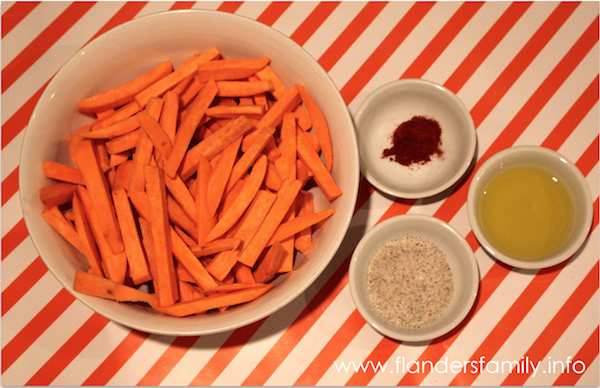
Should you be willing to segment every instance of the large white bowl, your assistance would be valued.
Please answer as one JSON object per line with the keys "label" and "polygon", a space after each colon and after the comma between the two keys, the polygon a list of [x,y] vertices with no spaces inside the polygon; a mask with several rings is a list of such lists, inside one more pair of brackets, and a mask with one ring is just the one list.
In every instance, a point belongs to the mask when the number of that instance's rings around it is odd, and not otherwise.
{"label": "large white bowl", "polygon": [[[64,287],[93,310],[114,321],[142,331],[168,335],[201,335],[231,330],[254,322],[275,312],[301,294],[323,271],[337,250],[349,226],[356,200],[360,172],[357,145],[352,120],[345,103],[336,87],[326,73],[311,56],[292,40],[264,24],[236,15],[214,11],[187,10],[153,14],[130,21],[100,36],[74,55],[51,81],[38,102],[25,133],[20,162],[19,185],[24,218],[31,237],[43,261]],[[331,205],[319,191],[315,190],[315,211],[331,207],[337,211],[315,235],[313,247],[304,255],[299,255],[293,272],[278,280],[276,288],[252,303],[228,309],[225,313],[181,318],[168,317],[136,305],[122,304],[74,293],[72,287],[76,269],[87,269],[86,261],[45,222],[41,215],[43,206],[39,198],[39,189],[53,182],[44,177],[42,163],[48,159],[69,164],[66,137],[91,120],[76,111],[76,101],[127,81],[166,60],[177,66],[193,54],[202,52],[214,45],[227,58],[271,57],[271,67],[289,88],[296,83],[303,84],[323,110],[330,127],[334,154],[338,158],[331,172],[344,194]]]}
{"label": "large white bowl", "polygon": [[[354,119],[358,138],[362,173],[371,184],[386,194],[402,198],[426,198],[442,193],[456,183],[465,173],[474,160],[477,141],[474,123],[468,110],[459,98],[444,86],[422,79],[401,79],[386,84],[378,88],[365,99],[358,109]],[[414,166],[405,166],[382,157],[382,152],[391,146],[391,136],[397,127],[415,116],[425,116],[436,120],[441,128],[441,148],[444,154],[422,165]]]}
{"label": "large white bowl", "polygon": [[[593,204],[590,189],[583,175],[575,165],[565,157],[557,152],[544,147],[523,145],[506,149],[497,153],[486,161],[476,172],[470,185],[468,193],[467,206],[470,223],[476,237],[484,249],[491,255],[502,262],[513,267],[527,269],[540,269],[554,266],[568,259],[578,251],[587,238],[591,229],[593,214]],[[535,260],[525,260],[511,256],[505,253],[490,241],[482,227],[479,212],[480,202],[485,188],[490,181],[504,170],[517,166],[532,166],[549,170],[557,179],[565,184],[573,201],[574,211],[574,226],[566,240],[561,247],[542,258]]]}
{"label": "large white bowl", "polygon": [[[430,216],[414,214],[394,216],[378,224],[369,231],[361,240],[355,249],[349,267],[349,283],[352,297],[358,310],[368,323],[376,330],[382,334],[394,339],[409,342],[419,342],[431,340],[442,336],[455,328],[466,318],[476,299],[479,288],[479,267],[470,246],[457,230],[442,220]],[[367,288],[367,271],[372,258],[383,244],[406,236],[420,237],[436,245],[444,254],[453,275],[453,294],[448,306],[440,318],[428,325],[418,328],[403,328],[391,323],[379,314],[370,299]]]}

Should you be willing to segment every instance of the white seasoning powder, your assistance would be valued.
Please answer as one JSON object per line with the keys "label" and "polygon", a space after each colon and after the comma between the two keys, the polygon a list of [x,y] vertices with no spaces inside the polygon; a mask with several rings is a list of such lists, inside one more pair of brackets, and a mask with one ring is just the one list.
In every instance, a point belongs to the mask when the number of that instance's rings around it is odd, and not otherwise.
{"label": "white seasoning powder", "polygon": [[367,275],[367,284],[369,296],[374,306],[383,318],[396,325],[407,328],[419,328],[427,325],[438,319],[448,306],[453,294],[453,276],[444,254],[436,245],[420,237],[407,236],[388,242],[380,247],[370,262]]}

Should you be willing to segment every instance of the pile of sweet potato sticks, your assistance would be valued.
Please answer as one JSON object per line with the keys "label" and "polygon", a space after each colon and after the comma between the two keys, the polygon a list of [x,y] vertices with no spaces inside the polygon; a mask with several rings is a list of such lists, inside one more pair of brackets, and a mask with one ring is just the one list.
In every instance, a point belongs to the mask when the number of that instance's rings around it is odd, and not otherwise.
{"label": "pile of sweet potato sticks", "polygon": [[272,69],[269,58],[225,59],[215,47],[192,57],[175,68],[167,61],[126,83],[77,102],[78,111],[94,118],[66,140],[72,165],[48,161],[43,165],[45,176],[56,182],[41,189],[40,197],[45,206],[43,216],[53,228],[87,258],[89,269],[76,272],[74,291],[120,302],[143,302],[161,313],[173,316],[189,316],[252,301],[273,288],[273,279],[279,274],[292,271],[296,252],[305,252],[311,247],[313,231],[335,213],[333,209],[315,212],[313,194],[308,188],[315,184],[331,203],[343,194],[331,175],[333,153],[329,129],[323,113],[301,84],[287,88]]}

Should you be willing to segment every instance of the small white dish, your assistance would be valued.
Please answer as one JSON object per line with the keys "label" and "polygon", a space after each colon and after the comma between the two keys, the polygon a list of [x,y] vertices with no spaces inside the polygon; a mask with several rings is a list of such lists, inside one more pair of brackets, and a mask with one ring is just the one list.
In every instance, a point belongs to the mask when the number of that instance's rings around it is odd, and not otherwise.
{"label": "small white dish", "polygon": [[[475,302],[479,287],[479,268],[471,248],[463,237],[450,225],[434,217],[422,215],[411,215],[396,216],[379,223],[368,232],[361,240],[354,251],[349,268],[349,284],[352,297],[357,308],[366,321],[376,330],[382,334],[393,339],[409,342],[418,342],[430,340],[440,337],[454,329],[465,319]],[[379,314],[370,299],[367,288],[367,271],[372,258],[381,246],[391,241],[406,236],[420,237],[434,244],[444,253],[453,275],[453,294],[448,306],[440,318],[428,325],[417,329],[405,328],[390,323]]]}
{"label": "small white dish", "polygon": [[[591,229],[593,214],[593,204],[590,189],[583,175],[575,165],[561,154],[547,148],[536,146],[518,146],[506,149],[497,153],[491,157],[476,171],[468,191],[467,207],[470,223],[475,236],[483,248],[491,255],[500,261],[510,266],[525,269],[540,269],[554,266],[568,259],[578,251],[587,238]],[[562,180],[569,192],[573,201],[574,211],[573,219],[574,225],[569,236],[560,248],[542,258],[535,260],[525,260],[509,256],[503,252],[489,240],[482,227],[479,212],[480,201],[484,190],[488,183],[502,171],[517,166],[536,166],[551,172],[558,180]]]}
{"label": "small white dish", "polygon": [[[420,79],[401,79],[381,86],[368,96],[359,107],[354,118],[360,152],[362,173],[371,184],[386,194],[402,198],[425,198],[441,193],[456,183],[465,173],[473,161],[477,142],[474,123],[468,110],[456,95],[446,88],[433,82]],[[405,166],[382,156],[383,151],[392,145],[391,136],[397,127],[415,116],[423,116],[436,120],[441,128],[441,147],[443,154],[422,165]]]}

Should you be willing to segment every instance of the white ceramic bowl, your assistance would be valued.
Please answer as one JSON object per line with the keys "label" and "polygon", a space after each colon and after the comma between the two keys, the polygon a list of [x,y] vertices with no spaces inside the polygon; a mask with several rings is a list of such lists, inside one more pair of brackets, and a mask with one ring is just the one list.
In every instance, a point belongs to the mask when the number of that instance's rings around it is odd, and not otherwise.
{"label": "white ceramic bowl", "polygon": [[[467,205],[470,223],[474,234],[484,249],[495,258],[512,267],[527,269],[539,269],[554,266],[564,261],[577,252],[589,235],[593,216],[593,204],[590,189],[583,175],[573,163],[559,153],[543,147],[533,146],[517,146],[499,152],[491,157],[477,170],[469,187]],[[512,257],[504,253],[488,239],[481,225],[479,214],[479,207],[483,191],[489,182],[503,170],[517,166],[533,166],[543,168],[551,172],[566,186],[573,201],[574,209],[574,226],[569,236],[562,246],[552,253],[537,260],[524,260]]]}
{"label": "white ceramic bowl", "polygon": [[[93,310],[118,323],[147,332],[170,335],[200,335],[227,331],[252,323],[275,312],[298,296],[315,280],[328,264],[341,243],[351,220],[358,190],[359,175],[358,150],[351,117],[339,92],[326,73],[311,56],[292,40],[264,24],[236,15],[214,11],[187,10],[154,14],[130,21],[100,36],[77,53],[52,79],[36,106],[25,134],[20,163],[19,185],[24,218],[31,237],[42,259],[63,286]],[[40,215],[43,209],[38,192],[41,187],[51,183],[43,174],[42,162],[52,160],[69,164],[66,137],[91,119],[76,112],[76,101],[129,80],[166,60],[178,65],[195,53],[201,52],[215,45],[226,58],[270,57],[272,68],[289,88],[296,83],[303,84],[323,110],[330,127],[334,154],[339,157],[331,172],[344,194],[331,205],[319,191],[315,190],[315,211],[331,207],[337,211],[315,235],[313,247],[304,255],[298,256],[294,271],[278,281],[276,288],[252,303],[229,309],[224,313],[189,317],[184,319],[167,317],[136,305],[122,304],[74,293],[72,289],[75,270],[87,268],[84,258],[55,233]]]}
{"label": "white ceramic bowl", "polygon": [[[393,217],[378,224],[374,227],[361,239],[352,256],[349,268],[349,282],[352,297],[359,312],[371,326],[382,334],[394,339],[410,342],[419,342],[435,339],[447,333],[458,326],[465,318],[474,304],[479,288],[479,268],[472,251],[465,239],[450,225],[434,217],[412,214]],[[453,295],[447,309],[439,319],[428,325],[417,329],[403,328],[393,324],[382,318],[373,305],[369,297],[367,289],[367,271],[372,258],[381,245],[405,236],[420,237],[436,245],[444,253],[453,275]]]}
{"label": "white ceramic bowl", "polygon": [[[423,198],[433,196],[442,192],[454,185],[465,173],[473,161],[477,142],[474,124],[469,112],[463,103],[448,89],[435,83],[420,79],[401,79],[381,86],[368,96],[359,107],[354,118],[359,144],[362,173],[371,184],[383,192],[396,197],[405,198]],[[409,120],[415,116],[424,116],[435,119],[441,126],[442,158],[436,157],[424,165],[412,166],[404,166],[381,156],[382,152],[391,146],[390,136],[401,123]]]}

